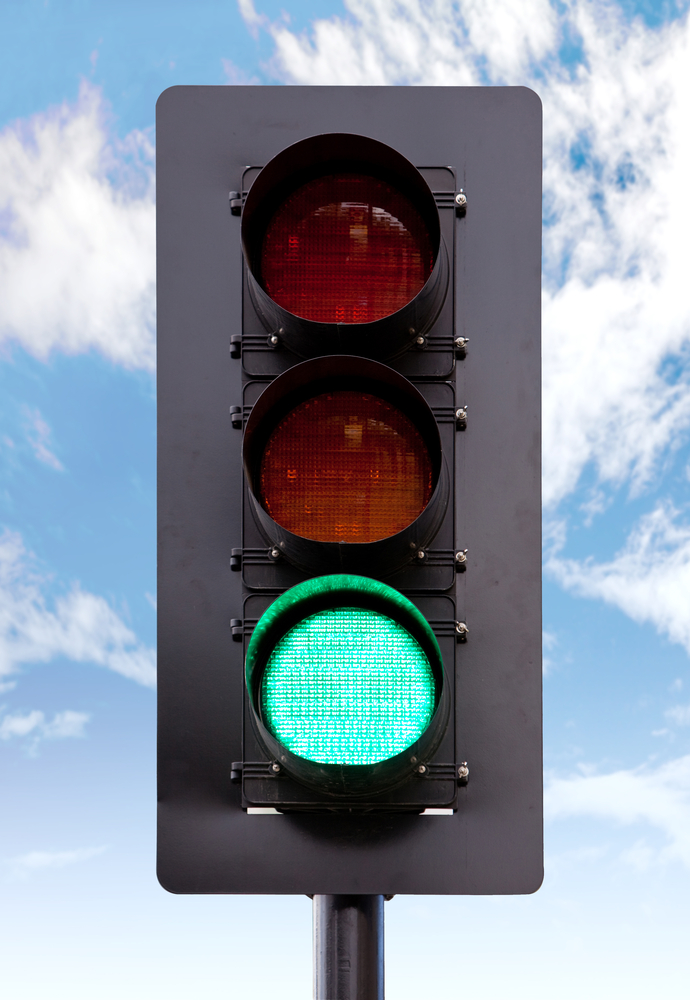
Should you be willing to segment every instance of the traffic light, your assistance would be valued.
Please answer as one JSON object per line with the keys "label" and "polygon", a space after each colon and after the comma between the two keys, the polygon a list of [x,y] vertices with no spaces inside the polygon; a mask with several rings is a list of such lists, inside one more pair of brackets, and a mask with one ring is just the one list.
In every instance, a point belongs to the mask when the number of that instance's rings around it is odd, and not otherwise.
{"label": "traffic light", "polygon": [[539,362],[541,111],[536,95],[521,88],[189,88],[166,90],[158,106],[159,470],[159,879],[174,892],[360,893],[533,891],[541,881]]}

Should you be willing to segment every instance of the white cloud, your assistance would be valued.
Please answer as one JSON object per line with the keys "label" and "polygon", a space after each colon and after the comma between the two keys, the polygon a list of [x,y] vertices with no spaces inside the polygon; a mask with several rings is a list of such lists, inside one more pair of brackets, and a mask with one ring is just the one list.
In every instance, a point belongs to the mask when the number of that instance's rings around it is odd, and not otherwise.
{"label": "white cloud", "polygon": [[[297,34],[284,23],[262,21],[252,5],[249,19],[254,28],[263,23],[275,41],[275,70],[289,82],[315,84],[392,84],[459,85],[489,83],[528,84],[544,101],[545,269],[544,322],[544,498],[553,505],[574,489],[584,468],[593,462],[602,482],[620,483],[631,477],[635,490],[651,479],[662,451],[677,444],[690,423],[690,385],[686,365],[678,378],[663,371],[664,360],[688,348],[690,305],[686,292],[686,266],[690,212],[686,191],[690,162],[690,61],[687,17],[658,29],[627,23],[617,5],[599,0],[575,0],[557,10],[548,0],[458,0],[344,0],[348,15],[317,20],[308,32]],[[582,48],[582,58],[576,67],[564,67],[559,50],[565,38]]]}
{"label": "white cloud", "polygon": [[690,756],[684,756],[654,768],[647,766],[600,775],[586,774],[568,778],[553,778],[547,782],[545,793],[546,817],[551,820],[579,816],[586,816],[614,821],[623,825],[647,824],[661,831],[666,836],[666,844],[659,852],[639,841],[627,852],[624,859],[638,867],[648,866],[653,860],[659,862],[678,860],[690,869]]}
{"label": "white cloud", "polygon": [[256,37],[259,27],[265,23],[266,19],[256,11],[253,0],[237,0],[240,13],[253,36]]}
{"label": "white cloud", "polygon": [[38,409],[31,410],[26,406],[25,413],[28,424],[28,439],[37,459],[57,471],[64,471],[64,466],[48,446],[52,435],[51,429],[42,416]]}
{"label": "white cloud", "polygon": [[272,24],[258,14],[249,0],[240,0],[240,10],[251,29],[265,26],[275,40],[275,64],[292,83],[335,85],[382,85],[394,83],[457,85],[482,83],[485,69],[499,79],[526,73],[531,62],[544,58],[556,41],[556,15],[547,0],[530,0],[518,7],[509,0],[468,0],[458,3],[453,0],[345,0],[348,18],[333,17],[314,21],[311,34],[296,35],[282,22]]}
{"label": "white cloud", "polygon": [[553,554],[546,560],[546,570],[566,589],[581,597],[598,598],[619,608],[637,622],[650,623],[673,641],[681,644],[690,652],[690,525],[678,523],[678,513],[669,504],[661,504],[643,517],[629,537],[623,549],[609,562],[597,563],[590,559],[580,562]]}
{"label": "white cloud", "polygon": [[240,67],[227,58],[222,60],[223,71],[228,85],[260,85],[260,80],[254,75],[249,75]]}
{"label": "white cloud", "polygon": [[76,105],[64,105],[8,127],[0,132],[0,281],[4,290],[0,302],[0,338],[17,342],[40,359],[56,349],[71,354],[94,349],[127,368],[154,368],[154,307],[155,247],[152,145],[144,134],[134,131],[122,142],[109,135],[99,91],[84,83]]}
{"label": "white cloud", "polygon": [[[146,686],[155,686],[155,651],[141,643],[103,597],[87,592],[75,585],[68,594],[56,598],[53,611],[49,609],[42,588],[46,582],[31,567],[20,536],[6,530],[0,538],[0,676],[10,674],[24,664],[49,661],[60,656],[79,662],[91,662],[105,667]],[[69,719],[63,718],[62,725],[69,726]]]}
{"label": "white cloud", "polygon": [[690,726],[690,704],[675,706],[667,710],[665,716],[679,726]]}
{"label": "white cloud", "polygon": [[56,713],[52,720],[47,720],[42,711],[35,710],[24,714],[18,713],[5,715],[0,721],[0,739],[7,740],[16,736],[21,737],[31,734],[35,740],[42,739],[58,739],[83,736],[85,727],[90,718],[90,714],[68,710]]}
{"label": "white cloud", "polygon": [[82,862],[103,854],[107,849],[107,845],[96,847],[84,848],[68,851],[33,851],[4,861],[11,876],[15,878],[25,878],[34,873],[41,870],[61,868]]}
{"label": "white cloud", "polygon": [[0,724],[0,738],[6,740],[12,737],[17,736],[21,737],[29,734],[42,724],[44,720],[44,715],[42,711],[35,710],[24,715],[8,715],[3,718]]}

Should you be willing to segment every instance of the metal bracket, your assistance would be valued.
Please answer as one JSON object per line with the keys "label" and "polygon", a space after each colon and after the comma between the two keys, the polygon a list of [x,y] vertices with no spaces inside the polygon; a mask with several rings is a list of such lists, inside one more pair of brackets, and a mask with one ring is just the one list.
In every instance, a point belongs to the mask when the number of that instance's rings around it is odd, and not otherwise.
{"label": "metal bracket", "polygon": [[464,359],[467,354],[467,345],[469,342],[469,337],[457,336],[454,340],[455,353],[457,358]]}
{"label": "metal bracket", "polygon": [[234,190],[229,192],[229,199],[231,214],[237,216],[241,215],[244,200],[243,193]]}
{"label": "metal bracket", "polygon": [[242,334],[237,335],[232,335],[230,338],[230,357],[234,359],[240,359],[242,352]]}
{"label": "metal bracket", "polygon": [[468,627],[466,623],[458,620],[455,624],[455,630],[457,642],[464,643],[468,641],[468,637],[469,631]]}

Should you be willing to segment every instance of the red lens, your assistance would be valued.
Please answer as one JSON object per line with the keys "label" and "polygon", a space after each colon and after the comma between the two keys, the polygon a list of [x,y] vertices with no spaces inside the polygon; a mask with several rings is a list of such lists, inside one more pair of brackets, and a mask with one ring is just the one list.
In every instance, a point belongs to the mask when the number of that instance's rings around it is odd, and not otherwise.
{"label": "red lens", "polygon": [[322,542],[370,542],[391,536],[411,524],[426,506],[432,494],[432,463],[423,439],[407,416],[391,404],[375,396],[355,391],[335,391],[318,395],[298,405],[281,420],[271,434],[261,459],[259,498],[275,522],[300,536]]}
{"label": "red lens", "polygon": [[275,302],[296,316],[319,322],[345,324],[372,322],[396,312],[418,294],[430,276],[434,262],[431,242],[427,228],[419,212],[408,198],[385,181],[356,174],[336,174],[315,179],[298,188],[277,210],[267,226],[261,249],[261,280],[265,290]]}

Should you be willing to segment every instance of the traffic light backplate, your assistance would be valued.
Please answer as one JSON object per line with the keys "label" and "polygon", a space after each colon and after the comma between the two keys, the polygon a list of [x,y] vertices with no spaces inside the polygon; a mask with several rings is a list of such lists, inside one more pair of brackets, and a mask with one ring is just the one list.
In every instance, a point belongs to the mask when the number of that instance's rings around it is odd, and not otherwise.
{"label": "traffic light backplate", "polygon": [[[173,87],[160,97],[157,112],[159,494],[159,879],[166,888],[180,893],[439,894],[527,893],[538,889],[542,878],[540,384],[541,106],[536,94],[524,88],[230,87]],[[348,176],[370,159],[373,175],[393,177],[385,224],[413,230],[416,211],[429,246],[425,290],[406,311],[359,314],[356,295],[335,321],[306,318],[294,287],[278,294],[283,252],[260,264],[261,242],[291,231],[279,199],[300,195],[293,177],[328,188],[331,162]],[[288,649],[296,614],[277,632],[278,611],[290,614],[291,590],[310,601],[316,637],[362,622],[411,659],[426,700],[411,722],[422,758],[392,738],[382,766],[358,754],[339,772],[340,749],[304,750],[301,730],[291,753],[280,751],[292,722],[276,683],[298,684],[301,670],[321,671],[319,655],[303,659],[302,632]],[[308,537],[310,520],[280,521],[279,471],[260,464],[274,438],[290,456],[295,433],[311,433],[307,409],[326,400],[340,429],[358,392],[370,417],[343,430],[350,442],[394,419],[427,493],[390,536],[351,543],[333,535],[326,504],[322,543]],[[277,667],[269,644],[285,638],[287,652]],[[383,513],[394,526],[398,508],[384,505]],[[346,597],[364,576],[363,597]],[[322,597],[334,588],[340,596],[336,607]],[[351,227],[349,237],[363,247],[365,236]],[[269,696],[260,685],[271,674]],[[335,698],[348,694],[341,680]]]}

